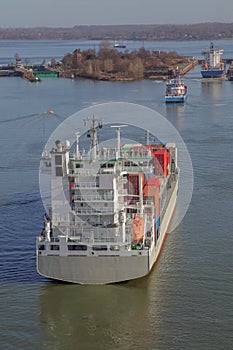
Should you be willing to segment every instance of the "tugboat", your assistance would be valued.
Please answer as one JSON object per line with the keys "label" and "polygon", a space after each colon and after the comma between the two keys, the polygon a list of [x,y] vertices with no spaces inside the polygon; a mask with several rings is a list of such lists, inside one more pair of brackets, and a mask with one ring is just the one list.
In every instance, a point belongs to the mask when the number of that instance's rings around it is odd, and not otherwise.
{"label": "tugboat", "polygon": [[178,103],[185,102],[186,99],[188,95],[188,89],[187,87],[181,79],[180,77],[176,77],[176,78],[171,79],[166,83],[166,87],[165,102],[168,103]]}
{"label": "tugboat", "polygon": [[204,60],[202,64],[202,67],[201,74],[203,78],[220,78],[225,77],[225,65],[223,61],[221,60],[220,56],[223,54],[224,50],[215,49],[212,41],[209,49],[201,51],[204,56]]}
{"label": "tugboat", "polygon": [[44,225],[41,234],[37,236],[36,251],[37,269],[38,273],[52,279],[81,284],[106,284],[127,281],[148,275],[159,257],[176,204],[179,178],[179,169],[177,163],[177,149],[175,143],[150,143],[148,134],[146,144],[121,144],[121,130],[124,125],[112,125],[116,130],[116,145],[99,148],[97,130],[107,127],[99,123],[97,119],[93,116],[92,125],[87,134],[91,142],[90,150],[79,147],[80,139],[79,132],[76,132],[76,143],[72,149],[69,140],[64,143],[57,140],[49,156],[42,157],[42,165],[47,168],[51,178],[51,207],[49,212],[45,214]]}

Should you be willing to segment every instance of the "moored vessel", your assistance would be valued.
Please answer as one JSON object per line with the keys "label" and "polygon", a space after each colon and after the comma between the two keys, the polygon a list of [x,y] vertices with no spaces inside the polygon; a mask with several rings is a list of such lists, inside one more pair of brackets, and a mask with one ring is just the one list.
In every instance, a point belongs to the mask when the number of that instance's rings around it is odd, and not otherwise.
{"label": "moored vessel", "polygon": [[188,89],[180,77],[175,77],[177,78],[171,79],[166,83],[166,87],[165,102],[168,103],[176,103],[185,102],[186,99],[188,95]]}
{"label": "moored vessel", "polygon": [[211,41],[210,48],[202,51],[203,57],[204,55],[204,60],[202,64],[201,74],[203,78],[221,78],[225,76],[225,65],[221,58],[222,53],[223,54],[224,50],[222,50],[214,48],[214,45]]}
{"label": "moored vessel", "polygon": [[228,68],[226,76],[229,81],[233,81],[233,60],[230,64],[229,68]]}
{"label": "moored vessel", "polygon": [[82,284],[105,284],[125,281],[142,277],[149,273],[159,256],[176,205],[179,177],[179,169],[177,163],[177,151],[175,143],[149,143],[149,136],[145,144],[121,144],[121,128],[127,125],[113,125],[117,132],[116,145],[99,148],[97,132],[104,126],[93,117],[92,126],[87,135],[91,140],[90,150],[80,150],[79,141],[80,136],[77,131],[75,149],[71,148],[69,142],[62,143],[58,140],[48,156],[42,158],[42,164],[49,171],[51,178],[51,207],[44,219],[44,227],[41,234],[37,239],[36,248],[37,267],[38,273],[52,279]]}

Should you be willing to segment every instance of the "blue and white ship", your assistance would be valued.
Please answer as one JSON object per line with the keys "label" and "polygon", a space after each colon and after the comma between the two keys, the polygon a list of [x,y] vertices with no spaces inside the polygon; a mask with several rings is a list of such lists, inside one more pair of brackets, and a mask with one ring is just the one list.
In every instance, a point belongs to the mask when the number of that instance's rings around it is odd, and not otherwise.
{"label": "blue and white ship", "polygon": [[202,55],[204,56],[204,60],[202,66],[201,73],[203,78],[221,78],[225,76],[225,66],[224,62],[220,58],[224,51],[224,50],[215,49],[213,43],[211,41],[210,48],[202,51]]}
{"label": "blue and white ship", "polygon": [[166,83],[166,87],[165,102],[168,103],[176,103],[185,102],[186,99],[188,95],[188,89],[187,87],[181,79],[180,77],[176,77],[178,78],[171,79]]}

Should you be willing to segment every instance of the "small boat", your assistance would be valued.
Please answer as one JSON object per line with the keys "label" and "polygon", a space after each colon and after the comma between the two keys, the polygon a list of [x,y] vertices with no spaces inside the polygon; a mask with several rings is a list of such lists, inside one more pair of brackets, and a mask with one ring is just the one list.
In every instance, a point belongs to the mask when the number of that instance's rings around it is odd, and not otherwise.
{"label": "small boat", "polygon": [[220,56],[223,54],[224,50],[215,49],[213,44],[211,41],[210,48],[202,51],[202,53],[204,56],[204,60],[202,64],[202,67],[201,74],[203,78],[220,78],[225,77],[225,65]]}
{"label": "small boat", "polygon": [[188,89],[187,87],[181,79],[182,78],[179,77],[171,79],[166,83],[166,87],[165,102],[168,103],[177,103],[184,102],[186,99],[188,95]]}
{"label": "small boat", "polygon": [[113,46],[115,48],[126,48],[126,46],[123,41],[120,43],[116,41],[115,42]]}
{"label": "small boat", "polygon": [[48,109],[46,113],[47,114],[55,114],[55,113],[52,109]]}
{"label": "small boat", "polygon": [[227,71],[227,75],[226,75],[228,80],[231,81],[233,81],[233,61],[232,61]]}

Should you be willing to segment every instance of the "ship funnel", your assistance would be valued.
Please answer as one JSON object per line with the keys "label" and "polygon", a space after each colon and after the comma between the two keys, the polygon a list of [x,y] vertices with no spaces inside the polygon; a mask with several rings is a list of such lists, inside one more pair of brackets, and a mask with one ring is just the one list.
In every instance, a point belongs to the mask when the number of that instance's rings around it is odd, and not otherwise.
{"label": "ship funnel", "polygon": [[57,151],[60,151],[58,152],[62,151],[62,145],[60,141],[61,140],[57,140],[55,143],[57,148]]}

